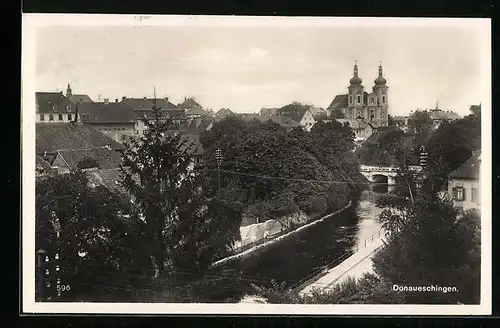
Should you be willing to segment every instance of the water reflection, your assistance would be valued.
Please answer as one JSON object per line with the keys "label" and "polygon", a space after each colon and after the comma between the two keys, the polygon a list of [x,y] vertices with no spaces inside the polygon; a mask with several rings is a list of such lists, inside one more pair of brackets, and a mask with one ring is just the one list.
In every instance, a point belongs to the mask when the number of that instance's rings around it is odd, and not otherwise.
{"label": "water reflection", "polygon": [[266,251],[243,261],[230,263],[223,268],[216,269],[210,274],[215,278],[202,288],[199,301],[204,302],[238,302],[243,296],[254,293],[253,284],[271,287],[271,279],[280,282],[285,282],[287,286],[291,286],[323,267],[333,267],[339,264],[349,256],[372,235],[378,233],[381,227],[377,217],[383,209],[375,207],[377,197],[391,191],[395,188],[385,185],[373,185],[362,192],[356,206],[333,218],[310,228],[301,233],[294,236]]}

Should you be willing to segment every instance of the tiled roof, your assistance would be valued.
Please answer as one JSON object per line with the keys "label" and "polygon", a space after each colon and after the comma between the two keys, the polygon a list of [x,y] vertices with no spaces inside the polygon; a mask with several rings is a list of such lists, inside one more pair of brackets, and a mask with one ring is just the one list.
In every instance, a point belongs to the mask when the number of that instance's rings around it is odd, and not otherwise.
{"label": "tiled roof", "polygon": [[68,97],[70,101],[71,101],[74,103],[92,103],[93,101],[88,95],[84,94],[73,94]]}
{"label": "tiled roof", "polygon": [[70,167],[70,169],[76,169],[79,162],[85,158],[91,158],[95,160],[101,169],[106,169],[119,168],[122,163],[121,155],[118,151],[106,148],[93,148],[95,149],[81,150],[60,150],[58,153]]}
{"label": "tiled roof", "polygon": [[226,108],[221,108],[215,115],[216,117],[220,119],[224,118],[228,116],[234,115],[234,114],[231,110]]}
{"label": "tiled roof", "polygon": [[[210,112],[205,110],[200,107],[194,107],[186,110],[186,115],[193,115],[208,116],[211,114]],[[178,106],[178,108],[183,108],[185,107]]]}
{"label": "tiled roof", "polygon": [[314,117],[315,120],[318,121],[323,121],[328,120],[330,119],[326,111],[324,113],[316,114]]}
{"label": "tiled roof", "polygon": [[113,103],[94,102],[90,103],[83,103],[79,105],[79,110],[80,116],[82,119],[84,114],[88,115],[88,123],[132,123],[136,121],[136,116],[133,110],[123,106],[121,103]]}
{"label": "tiled roof", "polygon": [[[85,171],[89,180],[89,183],[98,186],[104,186],[114,191],[118,191],[123,193],[127,193],[125,189],[121,184],[121,171],[119,167],[114,169],[91,169]],[[140,183],[140,179],[139,179],[138,175],[134,175],[132,178],[136,183]]]}
{"label": "tiled roof", "polygon": [[60,150],[72,150],[98,148],[108,146],[114,149],[121,149],[125,146],[116,142],[91,126],[83,124],[63,123],[38,123],[35,128],[36,138],[36,154],[42,154],[45,152],[54,153]]}
{"label": "tiled roof", "polygon": [[439,109],[436,109],[428,111],[429,115],[432,120],[456,120],[461,118],[461,116],[452,111],[444,111]]}
{"label": "tiled roof", "polygon": [[312,115],[316,118],[316,116],[322,116],[327,115],[327,111],[325,109],[312,106],[309,109]]}
{"label": "tiled roof", "polygon": [[346,108],[348,105],[348,94],[341,94],[343,95],[338,95],[334,98],[332,102],[327,109],[329,111],[331,111],[338,108],[341,109]]}
{"label": "tiled roof", "polygon": [[[176,108],[174,109],[160,109],[160,112],[161,116],[165,117],[176,118],[182,118],[186,116],[186,113],[184,109],[180,109]],[[135,118],[142,118],[145,114],[147,118],[150,119],[154,118],[154,113],[152,109],[148,109],[144,108],[146,109],[135,109],[133,110]]]}
{"label": "tiled roof", "polygon": [[42,113],[68,112],[75,111],[75,106],[69,99],[64,96],[62,92],[36,92],[36,100],[37,112]]}
{"label": "tiled roof", "polygon": [[279,115],[282,116],[288,117],[298,123],[301,121],[305,114],[309,109],[304,107],[291,107],[284,109],[285,108],[281,108],[279,111]]}
{"label": "tiled roof", "polygon": [[192,98],[186,98],[184,101],[184,102],[178,104],[177,107],[182,108],[188,109],[195,108],[201,108],[202,106],[191,97]]}
{"label": "tiled roof", "polygon": [[157,108],[168,109],[175,109],[178,107],[166,98],[156,98],[158,99],[150,98],[123,98],[120,102],[124,108],[133,109],[152,109],[155,104]]}
{"label": "tiled roof", "polygon": [[453,178],[477,179],[479,179],[480,167],[480,151],[472,156],[464,163],[456,169],[450,173],[449,173],[448,177]]}

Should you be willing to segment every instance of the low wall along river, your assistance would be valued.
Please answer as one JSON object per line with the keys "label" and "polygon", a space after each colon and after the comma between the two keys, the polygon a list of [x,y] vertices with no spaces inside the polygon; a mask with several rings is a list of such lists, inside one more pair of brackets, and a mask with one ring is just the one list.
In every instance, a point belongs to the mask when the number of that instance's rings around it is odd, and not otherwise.
{"label": "low wall along river", "polygon": [[388,191],[388,186],[376,186],[363,191],[359,200],[353,202],[352,206],[337,214],[299,228],[298,232],[288,233],[280,237],[278,241],[274,240],[269,244],[265,243],[260,248],[241,255],[218,261],[206,277],[203,284],[196,293],[200,302],[240,302],[244,296],[251,295],[255,292],[252,284],[268,287],[272,286],[271,281],[283,282],[290,287],[299,283],[324,266],[334,267],[355,251],[360,243],[371,235],[378,232],[381,227],[378,221],[378,215],[382,210],[374,206],[374,201],[377,196]]}

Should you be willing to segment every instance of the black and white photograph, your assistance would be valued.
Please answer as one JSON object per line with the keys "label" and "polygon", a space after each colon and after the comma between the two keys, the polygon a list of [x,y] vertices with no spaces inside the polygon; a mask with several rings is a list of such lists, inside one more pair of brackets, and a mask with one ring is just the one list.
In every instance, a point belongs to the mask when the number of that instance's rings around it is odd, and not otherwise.
{"label": "black and white photograph", "polygon": [[39,313],[302,314],[413,314],[491,314],[491,20],[468,18],[389,18],[289,17],[27,14],[23,16],[22,75],[22,283],[23,311]]}

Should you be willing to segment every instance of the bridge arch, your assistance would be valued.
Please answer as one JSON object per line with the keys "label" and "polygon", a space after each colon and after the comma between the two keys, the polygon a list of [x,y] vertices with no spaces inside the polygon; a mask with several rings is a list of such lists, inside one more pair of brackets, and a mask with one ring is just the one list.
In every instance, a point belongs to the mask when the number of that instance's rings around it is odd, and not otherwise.
{"label": "bridge arch", "polygon": [[388,184],[389,180],[389,179],[388,175],[382,174],[376,173],[378,174],[372,174],[372,181],[373,183],[384,184]]}

